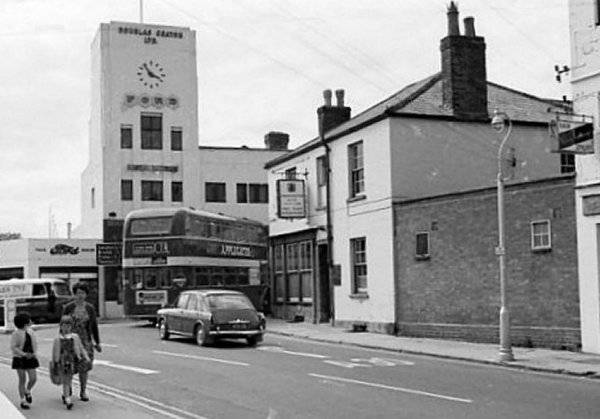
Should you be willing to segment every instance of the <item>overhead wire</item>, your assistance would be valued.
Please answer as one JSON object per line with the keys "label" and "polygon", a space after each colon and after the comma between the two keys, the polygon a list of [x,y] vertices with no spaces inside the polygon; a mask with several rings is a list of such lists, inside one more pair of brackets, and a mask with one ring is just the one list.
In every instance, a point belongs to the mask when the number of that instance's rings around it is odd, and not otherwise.
{"label": "overhead wire", "polygon": [[311,76],[276,58],[269,54],[267,54],[262,50],[250,44],[222,29],[217,25],[211,23],[201,19],[194,14],[180,7],[175,5],[168,0],[159,0],[163,3],[191,19],[206,27],[207,27],[239,44],[243,45],[255,53],[268,59],[307,80],[323,89],[327,88],[322,81],[318,80]]}
{"label": "overhead wire", "polygon": [[[190,18],[239,43],[249,48],[253,51],[281,65],[308,80],[320,86],[324,87],[321,82],[272,56],[231,34],[223,30],[216,25],[199,18],[194,14],[173,4],[168,0],[160,0],[165,4]],[[490,152],[490,156],[484,151],[475,151],[474,149],[455,144],[452,146],[473,154],[490,161],[496,161],[496,149],[493,144],[487,143],[475,136],[462,132],[463,135],[470,137],[473,142],[478,144]],[[301,41],[304,45],[316,51],[320,54],[328,57],[335,64],[344,68],[356,75],[358,74],[350,68],[344,63],[339,62],[323,51],[313,46],[306,45],[306,41]],[[278,4],[278,9],[284,13],[300,21],[302,20],[299,16],[286,10]],[[372,83],[361,77],[360,78],[364,81],[383,91],[382,87]],[[242,5],[248,12],[253,10],[246,5]],[[335,44],[340,48],[345,48],[342,43]],[[307,27],[314,28],[314,25],[303,24]],[[327,40],[332,40],[328,36]]]}
{"label": "overhead wire", "polygon": [[[311,50],[324,57],[335,65],[342,68],[347,72],[353,74],[357,78],[366,83],[374,87],[383,93],[387,93],[390,90],[383,87],[377,83],[370,80],[366,78],[349,65],[341,61],[337,58],[326,52],[323,49],[319,48],[307,41],[306,41],[299,36],[294,36],[294,41],[299,43],[303,45],[306,49]],[[246,9],[252,11],[252,10],[241,2],[238,2],[237,5],[240,5]],[[299,17],[293,16],[299,19]]]}
{"label": "overhead wire", "polygon": [[[376,70],[380,74],[394,87],[396,87],[397,81],[375,58],[367,54],[363,51],[350,45],[337,40],[330,33],[326,33],[317,26],[303,23],[304,26],[310,30],[310,31],[319,35],[334,45],[340,50],[348,54],[353,55],[355,60],[357,60],[360,64],[366,68]],[[270,3],[276,6],[278,10],[295,18],[300,22],[303,22],[299,16],[282,6],[281,2]],[[281,0],[285,3],[289,4],[286,0]]]}

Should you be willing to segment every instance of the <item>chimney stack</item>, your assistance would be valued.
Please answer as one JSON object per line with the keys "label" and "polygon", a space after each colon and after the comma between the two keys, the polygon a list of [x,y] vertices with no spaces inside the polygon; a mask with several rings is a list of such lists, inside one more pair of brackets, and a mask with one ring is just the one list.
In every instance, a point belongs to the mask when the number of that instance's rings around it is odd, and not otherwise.
{"label": "chimney stack", "polygon": [[344,105],[344,89],[337,89],[335,92],[337,102],[336,106],[332,106],[331,99],[332,95],[332,91],[328,89],[323,91],[324,105],[317,109],[319,134],[320,136],[347,121],[351,118],[351,108]]}
{"label": "chimney stack", "polygon": [[271,131],[264,135],[264,139],[265,147],[270,150],[288,150],[289,136],[287,133]]}
{"label": "chimney stack", "polygon": [[446,108],[451,109],[454,116],[463,119],[488,119],[487,98],[487,84],[485,50],[486,47],[484,37],[476,36],[473,16],[464,19],[464,36],[460,34],[458,27],[458,10],[455,3],[451,2],[447,10],[448,28],[448,35],[440,42],[441,55],[443,103]]}

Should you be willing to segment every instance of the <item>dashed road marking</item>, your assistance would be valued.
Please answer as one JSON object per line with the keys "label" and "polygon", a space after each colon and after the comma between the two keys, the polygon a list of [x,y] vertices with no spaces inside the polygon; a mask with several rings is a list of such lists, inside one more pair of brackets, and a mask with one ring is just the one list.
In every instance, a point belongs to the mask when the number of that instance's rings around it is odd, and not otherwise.
{"label": "dashed road marking", "polygon": [[465,403],[472,403],[473,400],[439,394],[412,389],[400,387],[391,386],[383,384],[362,381],[340,377],[339,377],[310,373],[308,375],[313,377],[339,382],[343,382],[377,388],[401,392],[425,396],[458,402]]}
{"label": "dashed road marking", "polygon": [[170,356],[208,361],[222,363],[232,365],[245,366],[249,366],[250,364],[244,362],[234,361],[216,358],[207,357],[187,354],[181,353],[175,353],[163,351],[155,350],[151,352],[155,353]]}
{"label": "dashed road marking", "polygon": [[352,362],[343,361],[329,360],[324,360],[323,362],[328,364],[342,367],[351,369],[357,367],[365,367],[369,368],[374,366],[370,364],[363,364]]}
{"label": "dashed road marking", "polygon": [[283,353],[287,354],[300,356],[313,358],[324,359],[329,358],[329,356],[311,353],[298,352],[285,350],[283,348],[276,346],[262,346],[256,349],[258,349],[264,351],[274,352],[279,353]]}
{"label": "dashed road marking", "polygon": [[391,367],[398,365],[412,366],[416,364],[414,362],[397,359],[374,357],[370,358],[354,358],[350,360],[353,362],[365,362],[373,364],[374,366]]}
{"label": "dashed road marking", "polygon": [[[104,349],[104,347],[113,348],[118,348],[118,345],[105,343],[102,343],[101,345]],[[54,341],[54,338],[43,338],[40,340],[45,341]]]}
{"label": "dashed road marking", "polygon": [[93,361],[95,365],[100,365],[123,370],[130,371],[146,375],[159,373],[159,371],[142,368],[133,366],[118,364],[108,360],[103,360],[97,359]]}

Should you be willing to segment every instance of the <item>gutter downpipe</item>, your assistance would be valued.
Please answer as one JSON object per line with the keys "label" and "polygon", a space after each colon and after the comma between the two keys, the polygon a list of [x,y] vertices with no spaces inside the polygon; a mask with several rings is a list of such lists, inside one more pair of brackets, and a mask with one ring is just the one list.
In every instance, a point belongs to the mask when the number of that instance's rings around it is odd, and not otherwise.
{"label": "gutter downpipe", "polygon": [[[332,247],[333,241],[331,217],[331,213],[330,172],[330,148],[326,141],[324,133],[323,114],[319,114],[319,136],[321,144],[325,147],[325,172],[326,194],[326,224],[327,246],[327,258],[328,280],[330,307],[330,321],[332,326],[335,326],[334,286],[333,283],[333,251]],[[318,315],[320,319],[320,308]]]}

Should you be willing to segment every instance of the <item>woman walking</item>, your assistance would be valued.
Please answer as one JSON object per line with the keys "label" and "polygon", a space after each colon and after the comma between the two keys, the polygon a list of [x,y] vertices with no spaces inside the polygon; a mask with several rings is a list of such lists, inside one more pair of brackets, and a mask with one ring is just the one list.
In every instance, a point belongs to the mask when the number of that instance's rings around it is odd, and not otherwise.
{"label": "woman walking", "polygon": [[73,302],[66,304],[63,308],[63,315],[70,315],[73,319],[73,332],[78,334],[84,349],[87,354],[89,359],[80,359],[77,363],[77,371],[79,376],[80,388],[80,400],[85,401],[89,401],[86,391],[88,375],[93,366],[94,354],[94,348],[101,353],[101,348],[96,316],[96,312],[93,305],[87,302],[86,299],[89,294],[89,289],[87,285],[82,283],[78,283],[73,286],[73,292],[76,298]]}

